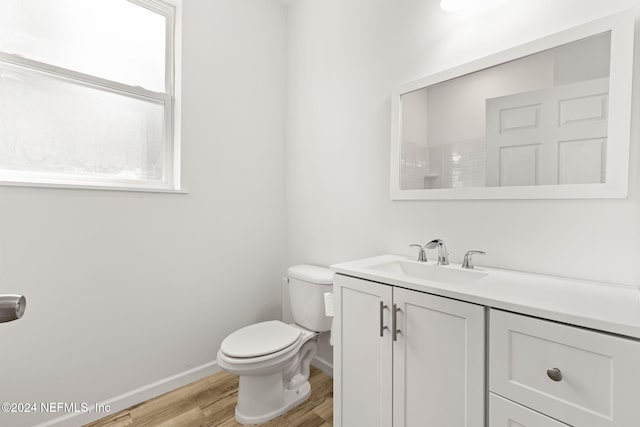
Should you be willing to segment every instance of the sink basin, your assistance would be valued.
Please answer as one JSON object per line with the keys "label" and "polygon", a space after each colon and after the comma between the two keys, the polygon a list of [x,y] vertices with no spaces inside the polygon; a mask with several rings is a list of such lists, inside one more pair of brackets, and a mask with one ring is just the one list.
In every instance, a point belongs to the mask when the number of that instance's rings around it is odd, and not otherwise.
{"label": "sink basin", "polygon": [[454,285],[466,285],[471,284],[479,280],[488,275],[488,273],[476,270],[464,270],[459,268],[401,260],[394,261],[371,265],[365,268],[375,270],[384,273],[401,276]]}

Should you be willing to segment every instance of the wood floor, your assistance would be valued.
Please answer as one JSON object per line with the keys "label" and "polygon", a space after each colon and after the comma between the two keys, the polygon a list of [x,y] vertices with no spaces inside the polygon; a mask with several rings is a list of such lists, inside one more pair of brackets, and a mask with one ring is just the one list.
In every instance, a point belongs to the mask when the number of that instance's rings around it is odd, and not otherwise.
{"label": "wood floor", "polygon": [[[222,371],[211,376],[89,424],[83,427],[167,426],[165,427],[206,427],[210,426],[231,427],[242,426],[234,419],[234,410],[237,398],[238,377]],[[262,426],[275,427],[329,427],[333,425],[333,404],[332,379],[316,368],[312,368],[310,379],[312,394],[307,400],[289,412]]]}

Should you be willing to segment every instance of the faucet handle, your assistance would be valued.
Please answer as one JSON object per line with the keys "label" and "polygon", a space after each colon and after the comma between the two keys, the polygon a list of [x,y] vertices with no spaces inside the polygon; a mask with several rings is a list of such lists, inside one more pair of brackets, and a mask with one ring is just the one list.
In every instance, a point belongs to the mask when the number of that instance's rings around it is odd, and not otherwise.
{"label": "faucet handle", "polygon": [[425,246],[418,244],[411,244],[408,246],[412,247],[416,247],[419,248],[419,252],[417,260],[419,262],[427,262],[427,260],[425,250],[426,244]]}
{"label": "faucet handle", "polygon": [[486,253],[483,251],[476,250],[472,250],[467,252],[466,251],[462,265],[463,270],[464,269],[475,269],[475,267],[473,264],[472,260],[472,256],[475,254],[485,255]]}

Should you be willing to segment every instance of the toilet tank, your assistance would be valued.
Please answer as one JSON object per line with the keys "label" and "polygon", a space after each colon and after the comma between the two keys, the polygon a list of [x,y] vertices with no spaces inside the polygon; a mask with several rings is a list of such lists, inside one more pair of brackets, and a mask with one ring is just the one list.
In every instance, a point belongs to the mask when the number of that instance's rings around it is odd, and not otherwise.
{"label": "toilet tank", "polygon": [[312,265],[297,265],[289,268],[287,272],[290,299],[293,319],[295,323],[312,331],[322,332],[329,331],[331,327],[331,317],[325,316],[324,293],[333,291],[333,272],[326,268]]}

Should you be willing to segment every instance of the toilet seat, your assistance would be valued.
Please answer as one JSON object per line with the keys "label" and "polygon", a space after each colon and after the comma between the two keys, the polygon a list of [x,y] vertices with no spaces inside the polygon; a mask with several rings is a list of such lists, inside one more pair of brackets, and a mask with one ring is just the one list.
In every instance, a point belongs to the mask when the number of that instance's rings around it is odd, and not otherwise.
{"label": "toilet seat", "polygon": [[279,321],[268,321],[250,325],[240,329],[231,334],[222,342],[220,350],[227,356],[234,358],[258,358],[276,353],[279,353],[297,344],[301,338],[302,333],[300,329],[291,326]]}
{"label": "toilet seat", "polygon": [[[286,347],[272,353],[253,357],[235,357],[227,355],[223,350],[222,346],[218,351],[217,358],[218,365],[229,372],[239,375],[253,375],[262,372],[276,371],[283,368],[293,360],[303,345],[317,335],[317,333],[306,329],[298,325],[294,324],[289,325],[276,321],[283,325],[298,331],[299,335],[295,341]],[[249,325],[248,328],[254,325]]]}

